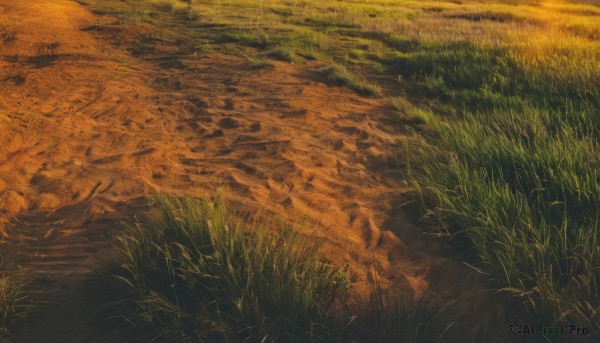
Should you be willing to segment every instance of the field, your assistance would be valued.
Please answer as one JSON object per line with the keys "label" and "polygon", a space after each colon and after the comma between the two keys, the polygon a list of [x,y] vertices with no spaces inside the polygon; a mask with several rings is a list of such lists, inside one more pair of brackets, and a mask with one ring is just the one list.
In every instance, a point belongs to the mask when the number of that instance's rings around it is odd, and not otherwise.
{"label": "field", "polygon": [[[127,318],[135,337],[170,341],[346,341],[351,337],[360,341],[510,341],[509,324],[539,323],[551,327],[585,326],[587,335],[539,335],[533,339],[594,341],[600,331],[600,15],[598,1],[470,1],[342,0],[338,1],[252,0],[80,0],[49,2],[42,10],[32,5],[21,11],[39,11],[51,19],[68,12],[78,33],[64,39],[57,35],[40,43],[18,45],[29,37],[13,24],[11,7],[0,1],[0,51],[7,66],[23,71],[0,74],[6,86],[0,97],[0,128],[5,127],[0,168],[0,209],[8,236],[6,258],[33,270],[32,282],[20,272],[7,273],[4,283],[4,325],[9,333],[35,305],[22,301],[24,289],[34,288],[32,298],[41,298],[35,269],[62,279],[102,258],[78,251],[89,264],[70,263],[61,273],[30,256],[71,244],[88,250],[75,234],[29,249],[21,237],[80,230],[86,238],[115,228],[115,240],[99,239],[96,247],[114,262],[101,262],[91,284],[107,283],[113,311]],[[171,198],[212,196],[223,186],[235,215],[226,214],[222,203]],[[52,125],[68,128],[74,143],[63,142],[48,129]],[[25,133],[35,129],[38,144],[27,148]],[[132,216],[145,214],[149,197],[153,216],[131,223]],[[23,119],[25,113],[62,113],[56,121],[49,115]],[[41,156],[38,164],[18,156]],[[287,248],[260,256],[278,244]],[[16,87],[28,87],[26,92],[15,96]],[[296,299],[284,307],[278,307],[284,299]],[[70,257],[56,252],[58,262]]]}

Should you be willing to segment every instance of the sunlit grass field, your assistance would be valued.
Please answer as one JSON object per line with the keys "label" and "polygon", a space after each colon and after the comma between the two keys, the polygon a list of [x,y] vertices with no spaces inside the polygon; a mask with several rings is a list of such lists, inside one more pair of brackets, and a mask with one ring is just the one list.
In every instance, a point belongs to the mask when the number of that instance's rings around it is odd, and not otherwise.
{"label": "sunlit grass field", "polygon": [[517,296],[530,313],[548,323],[578,323],[596,331],[600,330],[600,39],[600,3],[596,1],[470,1],[343,0],[339,1],[262,0],[118,1],[84,0],[99,14],[113,14],[120,25],[153,24],[154,32],[140,36],[132,53],[144,58],[155,44],[173,44],[183,53],[223,52],[243,56],[261,66],[267,66],[272,58],[300,64],[319,59],[330,66],[320,70],[362,93],[383,97],[398,109],[399,137],[396,149],[399,172],[416,188],[428,229],[445,234],[462,251],[469,251],[469,261],[488,275],[497,287]]}

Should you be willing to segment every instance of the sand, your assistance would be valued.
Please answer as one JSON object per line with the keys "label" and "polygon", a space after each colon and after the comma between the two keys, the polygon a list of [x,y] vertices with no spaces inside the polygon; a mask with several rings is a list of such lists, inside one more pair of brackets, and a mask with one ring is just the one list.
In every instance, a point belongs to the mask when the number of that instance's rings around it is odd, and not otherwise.
{"label": "sand", "polygon": [[[277,62],[275,66],[260,69],[241,58],[222,55],[178,55],[175,44],[157,47],[176,64],[139,59],[127,52],[127,41],[150,27],[93,26],[102,20],[74,1],[52,0],[0,0],[0,37],[10,37],[0,40],[0,225],[5,244],[16,248],[19,262],[26,268],[52,279],[63,280],[85,275],[93,266],[114,254],[111,237],[120,222],[144,212],[147,196],[160,191],[184,195],[209,196],[222,187],[232,202],[242,207],[307,222],[302,232],[325,239],[324,255],[336,264],[350,263],[356,291],[367,293],[376,277],[382,285],[419,297],[426,292],[442,297],[459,297],[467,270],[434,241],[421,234],[405,210],[397,208],[411,190],[392,169],[391,145],[399,133],[384,123],[395,113],[383,100],[361,96],[347,88],[332,84],[325,76],[315,71],[318,63],[296,64]],[[120,48],[109,42],[122,41]]]}

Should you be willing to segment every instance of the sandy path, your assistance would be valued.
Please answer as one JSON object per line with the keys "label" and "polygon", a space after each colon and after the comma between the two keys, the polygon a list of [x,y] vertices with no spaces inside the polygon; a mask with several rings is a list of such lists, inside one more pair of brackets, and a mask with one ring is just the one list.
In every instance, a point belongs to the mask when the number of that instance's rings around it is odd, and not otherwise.
{"label": "sandy path", "polygon": [[108,220],[139,205],[147,194],[160,190],[204,195],[223,185],[232,196],[250,205],[262,206],[270,211],[319,222],[316,234],[325,235],[347,252],[343,259],[359,261],[378,248],[402,244],[392,235],[381,232],[381,219],[391,207],[391,200],[404,191],[394,179],[384,177],[387,145],[394,137],[380,123],[386,108],[376,100],[360,97],[345,88],[327,86],[321,76],[288,64],[257,71],[245,62],[233,57],[214,56],[183,60],[184,66],[167,70],[133,59],[95,38],[96,30],[80,30],[97,20],[76,4],[68,1],[25,1],[3,6],[3,16],[9,18],[17,39],[2,45],[1,103],[3,127],[0,155],[1,203],[6,233],[30,245],[41,245],[33,264],[41,269],[53,269],[59,261],[64,270],[86,265],[85,258],[95,259],[96,250],[74,253],[75,245],[66,250],[55,242],[74,242],[76,236],[89,241],[106,242]]}
{"label": "sandy path", "polygon": [[408,189],[390,175],[389,145],[396,134],[382,124],[392,112],[380,100],[362,97],[345,88],[329,85],[324,77],[302,66],[280,63],[275,67],[258,70],[241,59],[224,56],[182,56],[171,66],[161,68],[155,63],[135,59],[123,50],[110,45],[101,37],[121,38],[140,28],[104,27],[88,29],[99,20],[75,2],[58,0],[0,0],[0,42],[0,226],[25,267],[60,281],[86,272],[89,267],[113,253],[110,236],[118,221],[143,211],[146,195],[159,191],[205,196],[224,186],[233,200],[248,207],[294,218],[306,218],[313,223],[305,233],[326,238],[325,254],[336,263],[350,263],[358,291],[365,291],[377,272],[385,285],[420,295],[425,288],[443,292],[447,296],[458,296],[461,286],[446,287],[447,283],[461,284],[461,267],[417,235],[417,231],[394,206]]}

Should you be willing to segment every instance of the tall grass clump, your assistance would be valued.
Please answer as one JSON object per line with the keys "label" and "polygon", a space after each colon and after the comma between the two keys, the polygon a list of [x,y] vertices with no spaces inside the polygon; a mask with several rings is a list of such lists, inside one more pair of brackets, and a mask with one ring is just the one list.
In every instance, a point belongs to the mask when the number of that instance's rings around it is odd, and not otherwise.
{"label": "tall grass clump", "polygon": [[[122,334],[130,340],[172,342],[432,342],[451,341],[459,335],[454,314],[442,310],[424,298],[415,302],[412,297],[391,296],[377,285],[367,301],[353,301],[348,269],[323,262],[318,251],[318,244],[296,233],[280,222],[269,227],[259,220],[243,221],[229,214],[222,198],[218,196],[212,201],[185,198],[181,199],[162,195],[154,199],[150,214],[124,229],[118,236],[122,257],[99,274],[103,285],[108,279],[110,292],[101,296],[109,303],[103,313],[122,320]],[[276,228],[277,234],[266,233],[269,228]]]}
{"label": "tall grass clump", "polygon": [[33,293],[29,288],[29,283],[25,277],[24,274],[5,262],[5,258],[0,258],[0,338],[9,336],[23,324],[35,309],[35,303],[32,297]]}
{"label": "tall grass clump", "polygon": [[335,268],[320,260],[316,244],[285,227],[279,227],[279,235],[268,235],[263,224],[253,228],[228,214],[222,198],[218,197],[213,201],[185,199],[181,200],[165,196],[156,198],[150,215],[122,232],[119,237],[123,261],[112,266],[111,275],[123,297],[121,302],[132,306],[130,311],[124,315],[133,326],[142,341],[154,340],[180,342],[224,341],[292,342],[326,341],[335,329],[333,311],[336,301],[348,292],[348,277],[344,269]]}
{"label": "tall grass clump", "polygon": [[354,74],[349,71],[343,66],[336,64],[330,64],[321,70],[327,75],[329,79],[342,84],[346,85],[351,88],[358,92],[368,95],[381,95],[381,90],[376,86],[358,77]]}

